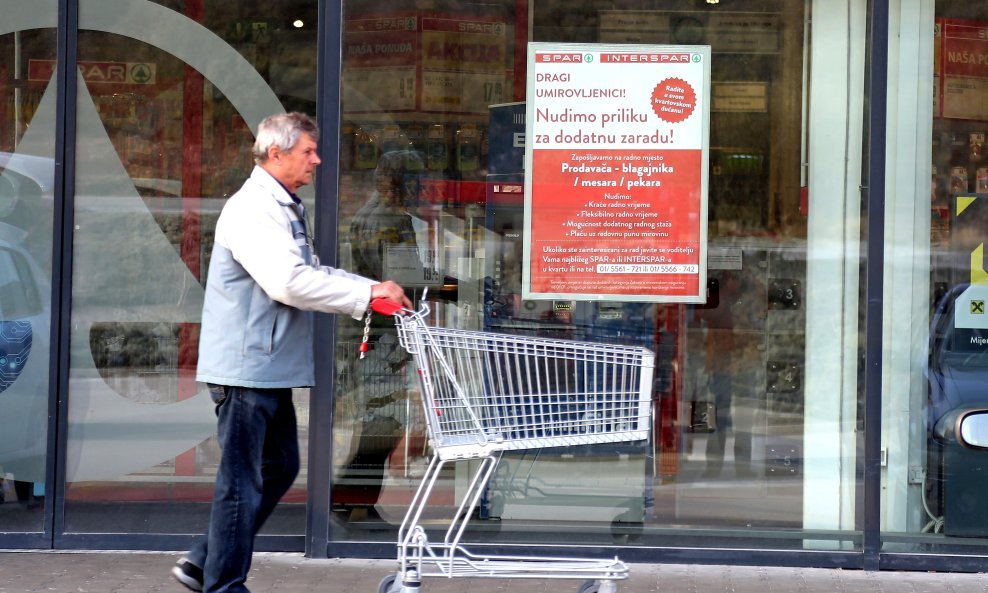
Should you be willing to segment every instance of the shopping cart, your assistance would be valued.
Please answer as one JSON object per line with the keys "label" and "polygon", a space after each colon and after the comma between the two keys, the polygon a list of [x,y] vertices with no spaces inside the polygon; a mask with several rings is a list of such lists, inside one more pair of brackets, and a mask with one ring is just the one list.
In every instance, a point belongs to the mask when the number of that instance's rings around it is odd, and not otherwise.
{"label": "shopping cart", "polygon": [[[465,577],[583,579],[579,593],[615,593],[618,581],[628,578],[629,567],[617,558],[607,559],[476,555],[462,546],[460,540],[503,451],[644,440],[648,437],[654,354],[645,347],[620,346],[434,327],[428,326],[429,309],[424,301],[416,312],[375,306],[376,311],[394,314],[401,345],[412,355],[418,371],[429,439],[434,454],[400,527],[397,541],[399,570],[380,581],[379,593],[419,593],[422,577]],[[463,460],[481,460],[441,542],[430,542],[420,521],[431,493],[445,464]]]}

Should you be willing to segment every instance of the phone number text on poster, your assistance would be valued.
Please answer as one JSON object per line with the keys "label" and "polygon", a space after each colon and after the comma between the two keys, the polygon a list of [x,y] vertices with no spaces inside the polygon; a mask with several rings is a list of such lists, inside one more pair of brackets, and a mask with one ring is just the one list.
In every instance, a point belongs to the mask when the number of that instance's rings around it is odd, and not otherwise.
{"label": "phone number text on poster", "polygon": [[697,274],[699,270],[699,266],[695,264],[664,264],[660,265],[652,264],[597,264],[596,273],[607,274]]}

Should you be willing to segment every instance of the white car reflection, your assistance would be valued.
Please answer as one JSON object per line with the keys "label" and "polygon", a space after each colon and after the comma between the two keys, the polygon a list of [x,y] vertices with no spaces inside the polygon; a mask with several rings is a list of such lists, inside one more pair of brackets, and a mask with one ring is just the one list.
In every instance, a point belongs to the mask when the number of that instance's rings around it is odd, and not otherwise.
{"label": "white car reflection", "polygon": [[0,151],[0,477],[13,478],[15,485],[44,482],[47,426],[50,325],[50,291],[49,276],[40,263],[50,258],[54,161],[49,158]]}
{"label": "white car reflection", "polygon": [[[0,366],[4,367],[0,400],[0,477],[14,480],[17,487],[45,482],[50,358],[50,274],[45,265],[51,262],[54,160],[0,152],[0,337]],[[129,314],[149,316],[147,309],[113,306],[87,306],[73,311],[72,366],[70,373],[66,475],[70,481],[115,478],[144,470],[188,450],[216,431],[211,403],[204,389],[181,402],[165,401],[152,406],[132,401],[106,383],[93,362],[89,346],[92,327],[106,321],[127,323]],[[85,208],[95,203],[103,207],[94,219],[115,217],[142,222],[135,249],[157,248],[157,261],[167,263],[167,257],[178,258],[154,216],[181,216],[178,200],[145,204],[134,187],[132,200],[102,196],[89,200],[77,196],[76,216],[94,215]],[[160,322],[195,322],[202,304],[193,293],[198,284],[193,280],[177,283],[184,287],[187,315],[160,315]],[[91,242],[91,259],[105,258],[105,247]],[[133,284],[134,275],[127,269],[114,280]],[[78,276],[81,246],[77,242],[74,260]],[[174,276],[161,267],[151,278]],[[178,382],[177,370],[169,375],[172,384]],[[106,234],[89,233],[102,241]],[[189,274],[178,259],[179,271]],[[99,283],[90,281],[89,287],[99,289]],[[173,384],[166,391],[175,392]]]}
{"label": "white car reflection", "polygon": [[3,475],[12,473],[15,480],[23,482],[44,482],[47,417],[50,318],[49,303],[50,288],[45,274],[26,250],[16,241],[9,240],[24,235],[21,230],[0,222],[0,469]]}

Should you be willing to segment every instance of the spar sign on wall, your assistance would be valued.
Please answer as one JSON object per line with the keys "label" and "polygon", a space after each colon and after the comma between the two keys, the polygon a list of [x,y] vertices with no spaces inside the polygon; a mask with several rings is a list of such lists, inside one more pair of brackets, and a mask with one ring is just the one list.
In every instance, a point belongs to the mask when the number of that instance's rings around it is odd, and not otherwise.
{"label": "spar sign on wall", "polygon": [[528,57],[525,188],[524,299],[606,300],[691,303],[705,303],[706,267],[707,180],[710,68],[710,46],[658,46],[530,43]]}

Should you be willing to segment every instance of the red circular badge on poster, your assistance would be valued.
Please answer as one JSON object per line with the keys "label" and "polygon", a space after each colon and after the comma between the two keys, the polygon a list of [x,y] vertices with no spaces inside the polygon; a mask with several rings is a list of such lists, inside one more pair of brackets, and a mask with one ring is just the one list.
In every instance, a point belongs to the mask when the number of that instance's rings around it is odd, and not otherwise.
{"label": "red circular badge on poster", "polygon": [[679,78],[670,78],[662,81],[654,88],[651,99],[653,110],[660,119],[672,123],[678,123],[684,121],[692,114],[696,107],[696,93],[689,83]]}

